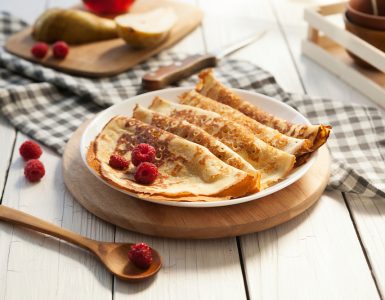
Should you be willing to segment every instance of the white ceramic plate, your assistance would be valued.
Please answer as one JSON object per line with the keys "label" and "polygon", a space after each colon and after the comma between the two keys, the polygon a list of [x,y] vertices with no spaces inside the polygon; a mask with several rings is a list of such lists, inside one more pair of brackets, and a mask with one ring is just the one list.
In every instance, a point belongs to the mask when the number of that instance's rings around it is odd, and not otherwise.
{"label": "white ceramic plate", "polygon": [[[170,101],[178,102],[178,96],[184,92],[191,90],[192,88],[180,87],[182,88],[172,88],[151,92],[136,96],[118,104],[114,105],[98,114],[90,123],[85,130],[82,137],[80,145],[80,152],[84,163],[90,171],[92,173],[105,184],[123,193],[136,197],[136,195],[113,186],[102,180],[99,176],[86,162],[86,156],[88,147],[105,125],[111,118],[117,115],[123,115],[132,116],[133,107],[138,103],[146,107],[150,105],[155,96],[160,96]],[[286,187],[298,180],[306,173],[314,162],[317,154],[313,153],[312,157],[307,163],[296,169],[288,176],[283,180],[276,184],[260,192],[244,197],[229,200],[210,202],[189,202],[159,201],[142,198],[141,199],[166,205],[185,207],[208,207],[232,205],[250,201],[269,195]],[[294,123],[310,124],[310,122],[301,114],[289,106],[272,98],[259,94],[237,89],[233,89],[236,93],[249,102],[255,104],[272,114]]]}

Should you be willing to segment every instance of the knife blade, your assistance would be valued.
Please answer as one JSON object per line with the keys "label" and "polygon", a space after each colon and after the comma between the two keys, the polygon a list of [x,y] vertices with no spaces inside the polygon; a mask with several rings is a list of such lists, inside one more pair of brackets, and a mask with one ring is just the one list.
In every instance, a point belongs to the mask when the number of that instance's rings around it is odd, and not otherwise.
{"label": "knife blade", "polygon": [[183,60],[166,66],[163,66],[154,71],[145,74],[142,79],[142,85],[145,90],[157,90],[165,87],[173,83],[189,76],[205,68],[215,67],[220,59],[231,54],[261,38],[264,35],[265,31],[261,31],[226,47],[223,49],[219,49],[210,53],[193,55],[189,56]]}

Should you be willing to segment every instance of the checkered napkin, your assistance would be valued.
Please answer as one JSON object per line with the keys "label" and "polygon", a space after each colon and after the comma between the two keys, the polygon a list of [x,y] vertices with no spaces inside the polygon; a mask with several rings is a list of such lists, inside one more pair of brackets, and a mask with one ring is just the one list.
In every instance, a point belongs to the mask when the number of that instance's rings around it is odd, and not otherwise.
{"label": "checkered napkin", "polygon": [[[90,79],[67,75],[18,58],[7,53],[1,47],[0,52],[0,111],[16,128],[61,153],[68,139],[84,120],[107,107],[141,93],[141,78],[145,73],[158,67],[184,58],[185,55],[173,53],[164,53],[146,61],[127,72],[110,78]],[[225,59],[215,70],[219,79],[229,86],[254,91],[279,99],[300,111],[314,124],[322,123],[333,125],[333,133],[328,142],[333,159],[332,174],[328,188],[369,196],[378,196],[385,197],[385,125],[378,110],[372,107],[349,105],[334,101],[287,93],[276,82],[272,75],[249,62]],[[5,13],[0,13],[0,43],[4,44],[5,38],[25,27],[25,23]],[[180,83],[183,86],[193,86],[198,78],[191,78]]]}

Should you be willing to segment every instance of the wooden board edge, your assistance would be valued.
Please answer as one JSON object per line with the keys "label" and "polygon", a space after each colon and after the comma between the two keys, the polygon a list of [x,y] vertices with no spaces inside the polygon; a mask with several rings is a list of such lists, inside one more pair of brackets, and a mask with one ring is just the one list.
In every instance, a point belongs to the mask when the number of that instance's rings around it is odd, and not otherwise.
{"label": "wooden board edge", "polygon": [[[231,227],[232,233],[229,234],[225,227],[217,227],[219,228],[210,227],[211,234],[209,236],[204,228],[199,231],[195,229],[190,232],[185,230],[182,231],[174,227],[167,227],[163,226],[155,232],[153,227],[149,227],[147,223],[140,224],[136,223],[129,226],[123,226],[119,224],[114,224],[118,227],[150,236],[177,239],[202,239],[200,240],[212,239],[229,238],[264,231],[289,221],[303,213],[315,204],[321,197],[327,185],[327,179],[317,190],[313,195],[299,205],[295,207],[293,211],[279,214],[267,222],[259,222],[246,224],[241,224]],[[110,223],[109,217],[101,210],[95,206],[87,205],[86,209],[99,218],[109,223]],[[74,191],[71,189],[64,172],[63,174],[64,182],[69,191],[73,195]],[[328,179],[330,174],[330,155],[325,146],[325,148],[329,160]],[[83,206],[83,205],[80,201],[79,203]]]}

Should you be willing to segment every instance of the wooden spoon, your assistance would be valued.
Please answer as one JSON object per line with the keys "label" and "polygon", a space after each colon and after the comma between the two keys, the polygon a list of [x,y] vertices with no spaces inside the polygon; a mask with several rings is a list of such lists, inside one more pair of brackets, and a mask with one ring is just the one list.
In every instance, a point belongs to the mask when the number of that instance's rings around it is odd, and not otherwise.
{"label": "wooden spoon", "polygon": [[142,269],[135,266],[128,258],[128,253],[132,244],[128,243],[120,243],[100,242],[86,238],[78,234],[62,228],[27,214],[5,206],[0,204],[0,220],[6,221],[15,224],[62,239],[88,250],[95,254],[111,273],[115,274],[120,279],[132,281],[139,281],[150,277],[156,274],[159,270],[161,266],[161,258],[157,251],[151,249],[153,258],[153,262],[148,269]]}

